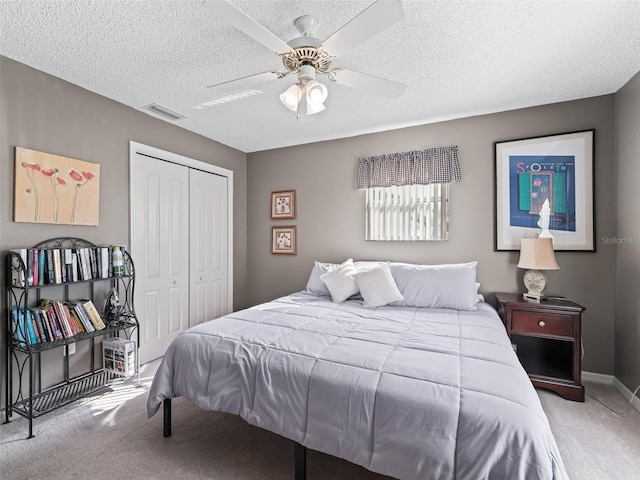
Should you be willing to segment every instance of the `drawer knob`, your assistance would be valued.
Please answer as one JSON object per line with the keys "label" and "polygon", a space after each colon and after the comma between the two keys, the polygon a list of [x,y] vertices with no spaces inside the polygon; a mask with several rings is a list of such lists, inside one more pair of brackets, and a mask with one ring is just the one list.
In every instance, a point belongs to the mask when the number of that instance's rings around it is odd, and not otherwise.
{"label": "drawer knob", "polygon": [[542,320],[538,322],[538,325],[541,327],[545,327],[546,323]]}

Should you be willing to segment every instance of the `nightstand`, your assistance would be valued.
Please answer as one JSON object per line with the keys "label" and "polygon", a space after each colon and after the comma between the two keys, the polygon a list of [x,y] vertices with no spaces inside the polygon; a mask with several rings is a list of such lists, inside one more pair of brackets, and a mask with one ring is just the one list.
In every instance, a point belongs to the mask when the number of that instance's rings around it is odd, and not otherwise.
{"label": "nightstand", "polygon": [[523,299],[521,294],[496,293],[499,315],[504,323],[512,344],[522,365],[527,372],[534,386],[554,391],[566,399],[583,402],[585,393],[581,380],[581,315],[585,308],[577,303],[567,300],[547,300],[543,298],[539,303]]}

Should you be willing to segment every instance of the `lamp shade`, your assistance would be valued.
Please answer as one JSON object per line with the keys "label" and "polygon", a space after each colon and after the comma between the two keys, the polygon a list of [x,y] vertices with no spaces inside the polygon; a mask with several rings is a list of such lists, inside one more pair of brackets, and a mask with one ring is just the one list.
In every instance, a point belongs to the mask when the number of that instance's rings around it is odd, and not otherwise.
{"label": "lamp shade", "polygon": [[326,86],[314,80],[307,82],[306,86],[307,96],[310,101],[314,103],[322,103],[326,100],[328,95],[328,91]]}
{"label": "lamp shade", "polygon": [[326,86],[314,80],[307,82],[305,87],[306,93],[306,101],[307,115],[313,115],[326,109],[323,103],[326,99],[328,94]]}
{"label": "lamp shade", "polygon": [[560,268],[556,261],[553,248],[553,238],[522,238],[521,241],[520,258],[517,267],[525,269],[546,270],[556,270]]}
{"label": "lamp shade", "polygon": [[279,96],[280,99],[284,106],[290,110],[296,112],[300,101],[302,96],[302,91],[300,87],[296,84],[289,87],[286,91]]}

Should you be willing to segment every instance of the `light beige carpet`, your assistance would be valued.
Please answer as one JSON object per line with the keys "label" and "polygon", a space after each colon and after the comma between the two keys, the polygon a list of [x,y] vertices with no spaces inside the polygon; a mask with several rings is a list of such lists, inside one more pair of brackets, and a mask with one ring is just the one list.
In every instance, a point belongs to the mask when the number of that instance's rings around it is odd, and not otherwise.
{"label": "light beige carpet", "polygon": [[[146,414],[147,389],[158,362],[154,362],[143,367],[143,387],[138,389],[130,382],[112,387],[109,391],[50,413],[33,421],[35,438],[27,440],[27,420],[14,416],[10,424],[0,425],[0,478],[4,480],[25,479],[78,479],[105,480],[142,479],[293,480],[293,442],[247,424],[240,418],[232,415],[203,411],[183,399],[173,399],[173,436],[168,438],[162,437],[162,411],[148,421]],[[552,393],[539,391],[541,398],[560,448],[563,459],[571,478],[578,480],[625,479],[640,478],[640,414],[633,410],[621,418],[593,399],[598,398],[620,412],[627,405],[612,387],[588,383],[587,388],[588,399],[584,404],[566,401]],[[380,480],[386,478],[342,460],[310,450],[307,461],[309,480]]]}

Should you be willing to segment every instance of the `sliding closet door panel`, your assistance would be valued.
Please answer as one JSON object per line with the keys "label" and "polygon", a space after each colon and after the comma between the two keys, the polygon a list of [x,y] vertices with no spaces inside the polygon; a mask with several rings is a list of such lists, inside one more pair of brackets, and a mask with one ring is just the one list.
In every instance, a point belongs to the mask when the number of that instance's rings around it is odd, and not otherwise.
{"label": "sliding closet door panel", "polygon": [[228,221],[227,178],[197,170],[190,170],[190,257],[190,302],[191,310],[190,321],[192,326],[218,317],[230,312],[232,308],[228,301],[228,260]]}
{"label": "sliding closet door panel", "polygon": [[171,341],[188,326],[189,304],[189,177],[188,168],[138,154],[132,160],[132,198],[132,240],[134,252],[146,252],[134,258],[136,262],[136,309],[141,327],[140,361],[144,363],[163,355]]}

